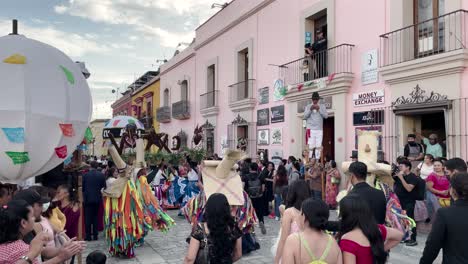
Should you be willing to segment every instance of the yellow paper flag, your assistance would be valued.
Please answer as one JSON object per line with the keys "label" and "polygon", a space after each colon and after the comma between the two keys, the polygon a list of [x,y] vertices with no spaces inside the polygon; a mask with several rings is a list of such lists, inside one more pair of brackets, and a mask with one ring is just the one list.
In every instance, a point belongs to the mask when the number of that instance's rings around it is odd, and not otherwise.
{"label": "yellow paper flag", "polygon": [[15,64],[26,64],[26,57],[19,54],[14,54],[9,57],[3,60],[4,63]]}

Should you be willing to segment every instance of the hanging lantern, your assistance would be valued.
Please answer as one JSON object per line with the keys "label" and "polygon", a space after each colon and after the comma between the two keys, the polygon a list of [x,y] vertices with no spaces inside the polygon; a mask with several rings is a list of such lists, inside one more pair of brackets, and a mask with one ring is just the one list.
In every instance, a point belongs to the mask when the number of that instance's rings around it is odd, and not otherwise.
{"label": "hanging lantern", "polygon": [[14,21],[14,28],[12,34],[0,38],[0,88],[1,92],[0,105],[0,182],[16,183],[47,172],[62,163],[75,149],[78,144],[82,141],[92,113],[92,104],[90,91],[80,66],[74,62],[66,55],[52,46],[18,35],[16,31],[16,21]]}

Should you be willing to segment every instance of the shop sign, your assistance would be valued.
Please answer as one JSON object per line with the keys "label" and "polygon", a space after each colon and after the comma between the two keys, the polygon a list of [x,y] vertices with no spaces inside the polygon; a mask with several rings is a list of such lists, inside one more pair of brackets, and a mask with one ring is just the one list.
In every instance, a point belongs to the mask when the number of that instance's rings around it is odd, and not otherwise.
{"label": "shop sign", "polygon": [[257,131],[258,135],[257,136],[257,145],[269,145],[269,130],[267,129],[261,129]]}
{"label": "shop sign", "polygon": [[269,87],[266,87],[258,89],[258,104],[265,104],[269,103]]}
{"label": "shop sign", "polygon": [[[312,100],[310,99],[306,99],[308,100],[301,101],[297,103],[297,113],[303,113],[305,108],[308,104],[312,103]],[[327,110],[332,109],[332,96],[326,96],[322,98],[323,99],[319,102],[325,104],[325,106]]]}
{"label": "shop sign", "polygon": [[269,110],[270,109],[267,108],[263,109],[257,110],[257,126],[262,126],[269,125]]}
{"label": "shop sign", "polygon": [[361,70],[362,68],[361,77],[361,81],[363,85],[371,84],[373,83],[377,83],[378,81],[378,53],[376,49],[367,52],[363,54],[362,59],[362,63]]}
{"label": "shop sign", "polygon": [[284,110],[284,105],[282,105],[280,106],[272,107],[271,110],[271,123],[275,123],[284,122],[285,115]]}
{"label": "shop sign", "polygon": [[281,149],[272,149],[270,150],[271,156],[271,160],[275,165],[276,169],[278,167],[283,158],[283,150]]}
{"label": "shop sign", "polygon": [[353,93],[353,98],[354,106],[357,107],[373,105],[381,104],[385,103],[385,95],[384,90],[378,90],[374,91],[370,91],[358,93]]}
{"label": "shop sign", "polygon": [[357,112],[353,113],[353,125],[383,125],[384,123],[384,110],[380,110],[376,111],[371,111]]}

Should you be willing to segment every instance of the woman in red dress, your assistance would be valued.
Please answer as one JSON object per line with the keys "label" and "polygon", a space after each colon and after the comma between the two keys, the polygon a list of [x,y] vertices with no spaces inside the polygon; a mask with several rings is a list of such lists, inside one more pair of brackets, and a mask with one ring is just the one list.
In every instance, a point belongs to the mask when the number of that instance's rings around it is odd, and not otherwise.
{"label": "woman in red dress", "polygon": [[399,244],[404,234],[396,229],[377,224],[366,202],[358,195],[351,194],[343,198],[340,203],[341,229],[339,235],[339,244],[343,254],[343,264],[351,263],[368,264],[381,264],[386,263],[388,256],[388,251],[392,248]]}

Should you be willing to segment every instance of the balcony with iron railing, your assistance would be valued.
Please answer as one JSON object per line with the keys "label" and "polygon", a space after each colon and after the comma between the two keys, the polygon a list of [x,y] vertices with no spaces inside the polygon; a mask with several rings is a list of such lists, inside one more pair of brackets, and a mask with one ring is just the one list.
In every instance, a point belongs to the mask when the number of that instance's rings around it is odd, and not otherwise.
{"label": "balcony with iron railing", "polygon": [[171,107],[167,106],[165,106],[158,108],[156,111],[156,118],[159,123],[169,123],[171,120]]}
{"label": "balcony with iron railing", "polygon": [[200,109],[202,116],[206,118],[206,117],[213,116],[217,115],[219,111],[218,102],[218,96],[219,92],[218,90],[214,90],[200,95]]}
{"label": "balcony with iron railing", "polygon": [[444,54],[465,49],[467,42],[466,38],[467,36],[466,31],[467,27],[466,20],[468,11],[464,10],[459,10],[415,24],[384,34],[380,36],[380,67],[385,67],[403,63],[424,58],[428,58],[428,60],[436,60],[442,56],[436,57],[435,55]]}
{"label": "balcony with iron railing", "polygon": [[348,44],[342,44],[322,51],[314,53],[310,56],[308,56],[295,60],[279,66],[280,70],[280,75],[286,85],[296,85],[302,83],[308,83],[328,76],[332,74],[335,75],[345,73],[345,74],[352,73],[352,67],[351,52],[354,45]]}
{"label": "balcony with iron railing", "polygon": [[255,87],[255,83],[256,85],[255,79],[251,79],[243,81],[230,85],[229,86],[229,105],[231,110],[235,111],[246,110],[250,110],[254,108],[256,104],[256,101],[254,95]]}
{"label": "balcony with iron railing", "polygon": [[189,101],[185,100],[181,100],[172,104],[172,117],[175,119],[182,120],[189,119],[191,115],[190,114],[190,105]]}

